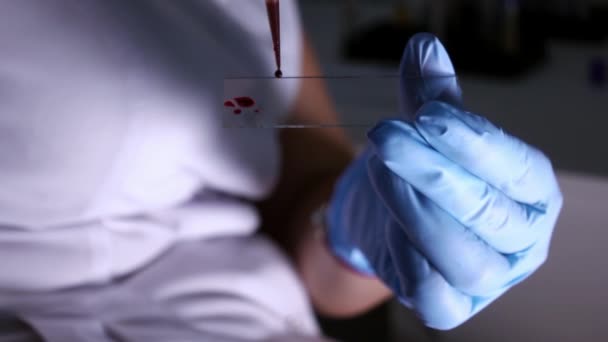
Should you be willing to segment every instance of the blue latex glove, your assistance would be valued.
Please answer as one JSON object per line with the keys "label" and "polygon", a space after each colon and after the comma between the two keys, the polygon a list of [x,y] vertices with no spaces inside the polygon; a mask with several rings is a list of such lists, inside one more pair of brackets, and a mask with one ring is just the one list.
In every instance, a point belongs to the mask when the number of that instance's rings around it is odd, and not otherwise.
{"label": "blue latex glove", "polygon": [[360,272],[377,276],[392,289],[403,304],[414,310],[427,326],[444,331],[459,326],[541,266],[547,258],[552,232],[562,206],[562,196],[550,162],[540,151],[507,134],[482,117],[462,110],[461,94],[452,64],[442,44],[431,34],[419,34],[412,39],[406,48],[401,68],[401,103],[403,119],[381,121],[368,135],[370,143],[364,154],[347,170],[338,183],[329,206],[327,219],[330,244],[335,254]]}

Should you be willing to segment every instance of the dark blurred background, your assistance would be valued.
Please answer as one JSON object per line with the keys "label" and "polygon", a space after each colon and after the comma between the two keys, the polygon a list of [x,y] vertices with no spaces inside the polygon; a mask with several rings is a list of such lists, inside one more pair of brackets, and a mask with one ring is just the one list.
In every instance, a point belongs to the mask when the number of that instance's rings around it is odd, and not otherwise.
{"label": "dark blurred background", "polygon": [[[300,0],[304,24],[319,55],[325,74],[333,76],[367,76],[396,74],[404,47],[411,35],[417,32],[431,32],[439,36],[452,56],[465,95],[465,103],[469,110],[484,115],[507,131],[540,148],[550,156],[558,170],[569,171],[591,176],[608,177],[608,85],[607,80],[608,48],[608,0],[586,1],[512,0]],[[339,322],[322,319],[323,326],[330,335],[349,341],[442,341],[449,335],[434,333],[417,324],[411,314],[396,304],[381,307],[367,316]],[[397,112],[397,80],[364,77],[357,79],[341,79],[327,80],[342,117],[345,124],[372,123],[381,118],[393,115]],[[365,128],[352,128],[348,131],[356,142],[365,143]]]}
{"label": "dark blurred background", "polygon": [[[608,60],[608,0],[586,1],[542,0],[300,0],[304,23],[320,57],[326,75],[383,75],[396,73],[403,48],[412,34],[423,31],[434,33],[442,39],[452,57],[460,79],[468,109],[486,116],[510,132],[543,149],[555,161],[556,168],[608,176],[608,155],[604,138],[608,122],[608,88],[606,71]],[[357,80],[328,80],[329,86],[346,123],[368,122],[394,113],[397,108],[396,83],[386,79],[361,79]],[[352,129],[352,136],[362,142],[364,131]]]}

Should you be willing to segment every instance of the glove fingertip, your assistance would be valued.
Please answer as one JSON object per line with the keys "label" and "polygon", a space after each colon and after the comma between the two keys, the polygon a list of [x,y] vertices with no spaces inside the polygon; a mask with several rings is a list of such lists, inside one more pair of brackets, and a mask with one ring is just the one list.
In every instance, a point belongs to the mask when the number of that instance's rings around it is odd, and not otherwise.
{"label": "glove fingertip", "polygon": [[441,42],[434,34],[423,32],[414,35],[409,41],[405,49],[402,59],[400,68],[402,77],[406,78],[411,77],[455,76],[455,70],[446,49]]}
{"label": "glove fingertip", "polygon": [[406,118],[411,121],[415,119],[417,110],[426,102],[438,99],[460,106],[462,105],[462,92],[457,79],[455,69],[445,47],[437,37],[429,33],[418,33],[410,39],[404,51],[400,66],[401,83],[400,96],[400,102],[401,110]]}

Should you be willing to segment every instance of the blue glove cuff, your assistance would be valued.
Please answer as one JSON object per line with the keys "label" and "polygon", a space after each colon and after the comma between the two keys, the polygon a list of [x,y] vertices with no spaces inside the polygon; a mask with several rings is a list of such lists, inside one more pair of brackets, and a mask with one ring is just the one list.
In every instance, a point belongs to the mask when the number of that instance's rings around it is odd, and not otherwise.
{"label": "blue glove cuff", "polygon": [[366,163],[367,158],[360,158],[354,163],[353,163],[345,173],[349,175],[340,179],[334,191],[334,194],[329,208],[323,215],[327,241],[331,251],[342,261],[359,273],[368,276],[375,276],[376,274],[367,258],[361,250],[351,242],[348,236],[348,223],[343,222],[349,214],[344,212],[344,205],[348,198],[349,190],[353,189],[355,185],[350,183],[361,178],[359,176],[367,177],[367,175],[357,175],[357,173],[365,172],[366,167],[361,167],[360,163]]}
{"label": "blue glove cuff", "polygon": [[345,264],[359,273],[366,276],[373,277],[376,275],[371,265],[361,250],[357,248],[346,245],[340,241],[340,237],[336,234],[332,234],[330,229],[327,235],[327,241],[331,250],[336,257]]}

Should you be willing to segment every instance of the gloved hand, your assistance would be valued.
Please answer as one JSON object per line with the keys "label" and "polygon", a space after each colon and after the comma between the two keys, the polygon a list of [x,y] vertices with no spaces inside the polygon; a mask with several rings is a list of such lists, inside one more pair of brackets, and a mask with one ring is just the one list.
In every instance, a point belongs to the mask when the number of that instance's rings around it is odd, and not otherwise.
{"label": "gloved hand", "polygon": [[391,288],[402,303],[415,311],[427,326],[442,330],[452,329],[462,324],[512,287],[526,278],[543,264],[547,257],[552,233],[562,206],[562,196],[550,162],[542,152],[507,134],[482,117],[463,110],[460,90],[450,59],[440,42],[431,34],[419,34],[412,38],[405,51],[401,67],[401,96],[402,118],[380,122],[368,135],[370,143],[364,153],[348,169],[337,184],[327,212],[328,239],[335,254],[358,271],[378,277]]}

